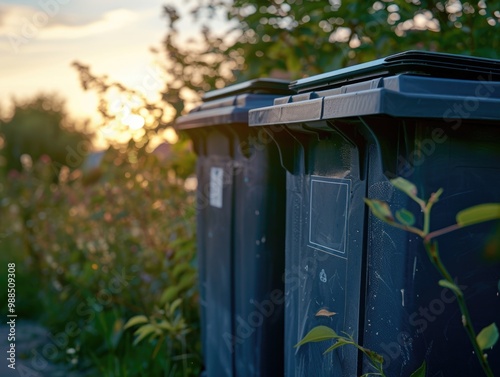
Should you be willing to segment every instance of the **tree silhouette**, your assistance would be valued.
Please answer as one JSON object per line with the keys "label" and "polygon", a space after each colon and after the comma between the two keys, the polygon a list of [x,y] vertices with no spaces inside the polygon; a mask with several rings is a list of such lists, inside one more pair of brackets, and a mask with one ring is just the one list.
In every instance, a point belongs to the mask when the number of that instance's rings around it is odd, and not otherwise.
{"label": "tree silhouette", "polygon": [[57,176],[62,165],[73,169],[79,167],[91,149],[91,135],[84,125],[80,127],[67,116],[64,107],[64,101],[54,95],[39,94],[32,98],[22,101],[14,101],[14,108],[11,118],[0,120],[0,136],[3,140],[0,152],[4,161],[4,168],[7,172],[11,170],[23,171],[23,165],[30,165],[44,156],[52,161],[53,173]]}

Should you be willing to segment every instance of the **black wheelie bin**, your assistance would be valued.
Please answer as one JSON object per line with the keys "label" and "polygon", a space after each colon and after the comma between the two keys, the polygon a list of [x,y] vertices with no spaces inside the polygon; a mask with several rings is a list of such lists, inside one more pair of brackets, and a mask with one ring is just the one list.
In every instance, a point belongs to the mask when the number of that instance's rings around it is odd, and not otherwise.
{"label": "black wheelie bin", "polygon": [[[500,61],[466,56],[418,51],[408,51],[382,59],[296,81],[289,86],[298,93],[276,99],[273,106],[250,111],[250,127],[265,129],[279,147],[281,164],[287,169],[287,205],[285,291],[285,376],[357,376],[373,371],[365,357],[352,346],[344,346],[322,355],[332,342],[309,343],[297,348],[293,347],[315,326],[324,325],[351,336],[360,344],[384,356],[384,370],[388,376],[408,376],[426,360],[428,376],[480,376],[482,372],[462,324],[461,315],[453,292],[438,285],[440,276],[430,261],[419,237],[388,225],[369,213],[362,198],[387,200],[393,213],[405,207],[420,221],[420,207],[390,183],[390,179],[402,177],[415,184],[421,197],[427,198],[441,187],[445,190],[432,210],[431,231],[456,223],[455,216],[460,210],[477,204],[500,202]],[[464,292],[476,332],[495,321],[500,325],[499,264],[493,257],[499,253],[500,229],[497,220],[454,231],[438,239],[444,264]],[[493,370],[500,375],[500,347],[486,351]]]}
{"label": "black wheelie bin", "polygon": [[288,82],[270,79],[257,79],[206,93],[202,104],[176,121],[177,129],[187,132],[192,140],[197,157],[197,241],[201,304],[202,346],[206,377],[283,376],[283,301],[285,202],[285,173],[279,162],[277,147],[263,130],[248,128],[248,111],[253,108],[272,104],[274,99],[289,93]]}

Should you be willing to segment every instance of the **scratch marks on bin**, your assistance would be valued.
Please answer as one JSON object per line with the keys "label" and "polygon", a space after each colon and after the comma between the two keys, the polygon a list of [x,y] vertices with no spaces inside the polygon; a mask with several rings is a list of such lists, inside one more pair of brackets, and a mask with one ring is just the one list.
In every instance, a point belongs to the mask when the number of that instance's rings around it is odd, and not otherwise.
{"label": "scratch marks on bin", "polygon": [[403,350],[402,355],[403,361],[402,365],[404,366],[408,364],[411,360],[412,353],[413,349],[413,346],[412,339],[406,335],[402,334],[403,342]]}
{"label": "scratch marks on bin", "polygon": [[377,271],[375,271],[374,274],[376,278],[383,282],[386,287],[390,290],[392,289],[387,283],[381,276],[379,272]]}
{"label": "scratch marks on bin", "polygon": [[415,255],[414,259],[413,268],[412,280],[416,279],[415,278],[416,268],[417,261],[417,258]]}
{"label": "scratch marks on bin", "polygon": [[[343,282],[340,275],[336,269],[333,276],[334,281],[338,287],[338,289],[344,291],[345,287],[345,282]],[[333,293],[333,290],[332,291]]]}
{"label": "scratch marks on bin", "polygon": [[393,250],[397,250],[397,248],[396,244],[393,240],[390,234],[388,233],[384,230],[383,232],[383,236],[387,236],[387,239],[391,242],[393,249]]}

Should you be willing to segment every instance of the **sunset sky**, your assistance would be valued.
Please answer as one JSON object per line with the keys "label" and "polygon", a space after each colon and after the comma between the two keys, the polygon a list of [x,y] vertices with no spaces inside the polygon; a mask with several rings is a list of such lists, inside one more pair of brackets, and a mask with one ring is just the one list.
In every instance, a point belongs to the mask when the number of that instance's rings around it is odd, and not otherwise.
{"label": "sunset sky", "polygon": [[177,5],[182,2],[171,0],[85,0],[4,0],[0,5],[0,103],[4,108],[11,97],[24,98],[31,96],[38,92],[55,92],[67,99],[67,108],[72,116],[96,118],[96,99],[94,93],[86,93],[81,89],[76,70],[70,66],[75,60],[91,66],[93,72],[100,75],[105,74],[129,86],[138,87],[153,72],[151,67],[155,56],[149,52],[149,47],[159,47],[166,32],[166,22],[162,15],[162,6],[168,3]]}

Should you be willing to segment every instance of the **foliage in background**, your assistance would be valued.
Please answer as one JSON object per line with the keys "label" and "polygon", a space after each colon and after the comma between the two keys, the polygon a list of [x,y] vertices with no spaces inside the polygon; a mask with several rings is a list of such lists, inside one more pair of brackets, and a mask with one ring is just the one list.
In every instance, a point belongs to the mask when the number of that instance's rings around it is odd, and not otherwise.
{"label": "foliage in background", "polygon": [[[25,318],[34,316],[48,327],[55,339],[61,334],[67,334],[66,341],[56,354],[44,354],[43,350],[37,351],[50,362],[70,362],[75,370],[87,371],[89,376],[175,376],[196,375],[200,369],[200,360],[194,224],[194,193],[184,188],[185,180],[176,173],[176,159],[160,161],[155,155],[143,156],[132,164],[126,154],[110,149],[105,155],[99,181],[90,186],[85,183],[81,170],[62,169],[58,184],[53,184],[47,177],[52,173],[52,161],[46,156],[20,172],[11,172],[7,180],[0,183],[0,245],[1,253],[10,255],[18,264],[18,286],[26,289],[18,297],[28,297],[27,285],[34,284],[36,299],[27,308],[28,302],[20,303],[18,314]],[[183,301],[176,303],[175,314],[190,331],[184,331],[180,340],[175,329],[164,328],[165,340],[153,339],[133,348],[133,333],[124,329],[125,321],[139,313],[153,317],[164,314],[165,306],[172,305],[179,296]],[[66,330],[69,323],[74,324],[76,330],[69,335]]]}
{"label": "foliage in background", "polygon": [[[268,75],[294,79],[372,60],[409,49],[418,49],[496,58],[500,58],[500,11],[494,3],[483,0],[470,1],[450,0],[446,1],[392,0],[364,2],[353,0],[339,1],[291,0],[252,1],[244,0],[191,0],[191,13],[195,21],[203,25],[204,35],[210,36],[202,50],[192,50],[175,41],[178,37],[173,22],[180,22],[178,18],[172,18],[164,48],[181,66],[197,68],[196,62],[208,54],[220,61],[220,56],[226,55],[234,74],[234,79],[239,81]],[[220,22],[210,22],[209,15],[225,21],[233,27],[228,31],[220,29]],[[190,75],[180,75],[187,85],[195,82]],[[215,76],[206,83],[214,83]]]}
{"label": "foliage in background", "polygon": [[[81,164],[92,147],[90,141],[92,135],[85,122],[80,124],[70,119],[64,108],[64,101],[54,95],[40,94],[24,101],[14,100],[14,108],[11,116],[0,119],[0,170],[7,172],[14,169],[18,171],[22,170],[21,155],[29,155],[32,161],[36,161],[43,155],[50,157],[53,162],[54,175],[58,174],[60,168],[64,165],[76,168]],[[67,156],[71,153],[80,157],[68,160]]]}

